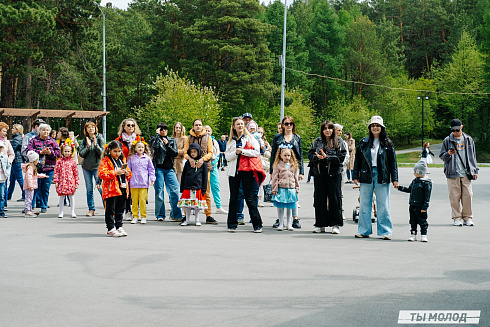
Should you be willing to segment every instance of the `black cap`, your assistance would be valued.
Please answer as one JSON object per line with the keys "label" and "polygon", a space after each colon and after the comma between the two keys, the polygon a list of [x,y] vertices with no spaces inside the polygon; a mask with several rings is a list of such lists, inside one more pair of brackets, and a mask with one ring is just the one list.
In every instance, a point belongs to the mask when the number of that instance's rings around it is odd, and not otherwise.
{"label": "black cap", "polygon": [[38,126],[45,123],[46,122],[42,119],[39,118],[35,120],[34,119],[33,126]]}
{"label": "black cap", "polygon": [[243,114],[242,118],[247,118],[247,117],[251,119],[253,119],[253,117],[251,113],[246,113],[244,114]]}
{"label": "black cap", "polygon": [[453,119],[450,124],[451,129],[452,128],[456,128],[454,127],[460,128],[462,125],[461,121],[458,119]]}

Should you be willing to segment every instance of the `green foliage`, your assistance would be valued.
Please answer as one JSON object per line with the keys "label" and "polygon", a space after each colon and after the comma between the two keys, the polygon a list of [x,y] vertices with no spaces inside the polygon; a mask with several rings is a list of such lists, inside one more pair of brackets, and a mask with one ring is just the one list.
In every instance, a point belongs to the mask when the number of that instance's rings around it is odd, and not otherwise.
{"label": "green foliage", "polygon": [[218,98],[212,88],[198,86],[187,78],[179,77],[177,73],[167,69],[166,75],[160,75],[154,84],[158,94],[144,107],[139,107],[134,109],[134,114],[144,135],[152,135],[158,123],[162,121],[168,124],[170,130],[175,122],[181,122],[189,131],[192,126],[193,121],[197,118],[201,118],[205,125],[209,125],[214,129],[217,125],[220,118],[220,107],[218,103]]}
{"label": "green foliage", "polygon": [[338,123],[344,126],[344,132],[349,131],[352,135],[354,139],[358,140],[368,135],[368,131],[367,127],[371,117],[373,114],[368,107],[367,101],[356,97],[353,101],[341,100],[337,100],[336,102],[332,102],[328,109],[328,116],[324,118],[336,123]]}

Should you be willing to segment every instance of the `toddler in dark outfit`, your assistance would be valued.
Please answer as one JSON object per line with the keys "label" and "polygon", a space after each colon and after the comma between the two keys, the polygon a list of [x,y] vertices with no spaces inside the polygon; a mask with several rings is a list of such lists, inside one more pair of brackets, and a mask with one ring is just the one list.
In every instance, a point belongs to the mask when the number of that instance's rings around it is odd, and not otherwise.
{"label": "toddler in dark outfit", "polygon": [[432,186],[432,181],[426,177],[427,164],[422,160],[414,165],[414,176],[416,177],[412,182],[408,188],[399,185],[398,190],[403,192],[410,193],[409,207],[411,231],[411,235],[407,241],[416,241],[417,229],[417,225],[420,225],[421,233],[421,242],[428,242],[427,233],[428,226],[427,219],[427,210],[429,206]]}

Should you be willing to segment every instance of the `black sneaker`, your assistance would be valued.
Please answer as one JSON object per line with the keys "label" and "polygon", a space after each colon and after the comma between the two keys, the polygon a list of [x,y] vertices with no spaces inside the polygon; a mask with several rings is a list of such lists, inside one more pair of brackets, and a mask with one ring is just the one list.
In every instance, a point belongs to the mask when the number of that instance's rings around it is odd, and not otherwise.
{"label": "black sneaker", "polygon": [[206,224],[215,224],[215,225],[219,223],[212,217],[210,216],[206,218]]}
{"label": "black sneaker", "polygon": [[[279,226],[279,219],[277,219],[275,223],[274,223],[272,227],[274,228],[278,228]],[[294,226],[294,222],[293,220],[293,224]]]}
{"label": "black sneaker", "polygon": [[23,198],[16,200],[16,202],[25,202],[25,199]]}
{"label": "black sneaker", "polygon": [[293,219],[292,227],[296,229],[300,229],[301,227],[300,222],[299,224],[299,219]]}

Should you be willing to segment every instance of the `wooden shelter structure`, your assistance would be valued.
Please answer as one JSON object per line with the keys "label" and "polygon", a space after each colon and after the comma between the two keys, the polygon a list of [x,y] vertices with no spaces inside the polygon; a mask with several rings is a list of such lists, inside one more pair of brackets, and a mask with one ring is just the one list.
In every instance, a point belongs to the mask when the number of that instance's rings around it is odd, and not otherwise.
{"label": "wooden shelter structure", "polygon": [[49,123],[50,118],[64,119],[66,127],[68,128],[72,119],[79,119],[92,120],[98,126],[103,117],[110,113],[109,112],[97,111],[69,110],[43,109],[34,109],[12,108],[0,108],[0,121],[5,121],[10,127],[12,124],[12,118],[21,117],[24,123],[24,130],[30,131],[33,121],[38,118],[42,118]]}

